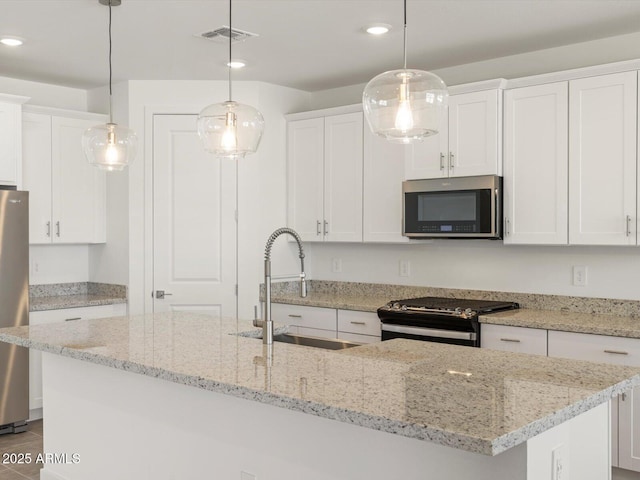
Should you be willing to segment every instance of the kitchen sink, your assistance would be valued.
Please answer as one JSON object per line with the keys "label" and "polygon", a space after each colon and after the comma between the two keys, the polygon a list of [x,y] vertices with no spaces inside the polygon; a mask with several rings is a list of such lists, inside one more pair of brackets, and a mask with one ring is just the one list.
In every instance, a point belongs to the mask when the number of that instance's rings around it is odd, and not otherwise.
{"label": "kitchen sink", "polygon": [[274,342],[279,342],[313,347],[331,350],[340,350],[353,347],[360,346],[361,344],[344,340],[300,335],[287,333],[284,333],[273,336]]}

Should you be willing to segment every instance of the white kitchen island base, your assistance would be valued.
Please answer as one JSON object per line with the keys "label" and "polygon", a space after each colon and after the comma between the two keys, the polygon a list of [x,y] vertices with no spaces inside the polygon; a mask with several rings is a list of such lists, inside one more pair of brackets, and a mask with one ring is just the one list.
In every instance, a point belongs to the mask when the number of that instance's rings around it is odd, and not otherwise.
{"label": "white kitchen island base", "polygon": [[[605,403],[496,456],[482,455],[256,402],[44,352],[43,356],[44,392],[44,450],[58,460],[43,465],[41,480],[190,480],[203,479],[228,480],[400,480],[603,480],[610,479],[609,406]],[[560,458],[561,475],[555,478],[552,474],[554,456]]]}

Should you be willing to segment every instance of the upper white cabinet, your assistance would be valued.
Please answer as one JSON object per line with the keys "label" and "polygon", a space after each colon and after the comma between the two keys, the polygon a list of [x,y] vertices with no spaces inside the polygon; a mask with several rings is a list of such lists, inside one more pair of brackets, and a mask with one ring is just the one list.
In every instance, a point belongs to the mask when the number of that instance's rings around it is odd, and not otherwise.
{"label": "upper white cabinet", "polygon": [[360,111],[308,119],[290,120],[288,126],[288,224],[298,232],[304,241],[331,241],[354,242],[362,241],[363,137],[363,116]]}
{"label": "upper white cabinet", "polygon": [[504,95],[504,209],[505,220],[504,229],[504,244],[566,244],[568,240],[568,82],[559,82],[509,90]]}
{"label": "upper white cabinet", "polygon": [[636,244],[636,178],[637,106],[637,75],[636,71],[592,77],[571,81],[569,96],[569,169],[570,173],[569,194],[569,244],[626,245]]}
{"label": "upper white cabinet", "polygon": [[405,168],[405,178],[412,179],[502,174],[501,160],[502,104],[502,89],[491,89],[481,91],[449,95],[448,116],[437,135],[429,137],[422,142],[414,144]]}
{"label": "upper white cabinet", "polygon": [[77,116],[43,113],[38,109],[23,113],[23,189],[30,191],[30,244],[66,243],[100,243],[106,241],[106,174],[86,162],[81,147],[81,137],[86,128],[105,121],[102,115],[81,114]]}
{"label": "upper white cabinet", "polygon": [[411,151],[411,146],[394,143],[372,133],[366,124],[364,130],[364,175],[363,238],[364,242],[404,243],[410,240],[401,234],[402,228],[402,182],[404,178],[404,164]]}
{"label": "upper white cabinet", "polygon": [[0,94],[0,185],[15,186],[20,190],[22,187],[22,161],[21,126],[22,104],[29,99],[26,97]]}

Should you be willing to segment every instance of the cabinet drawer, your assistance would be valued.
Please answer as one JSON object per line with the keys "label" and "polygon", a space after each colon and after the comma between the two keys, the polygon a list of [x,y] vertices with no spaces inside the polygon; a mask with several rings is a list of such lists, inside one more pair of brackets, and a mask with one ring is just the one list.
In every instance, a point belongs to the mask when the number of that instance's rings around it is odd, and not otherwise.
{"label": "cabinet drawer", "polygon": [[272,304],[271,308],[272,318],[276,323],[282,323],[291,325],[329,330],[336,332],[337,322],[335,309],[316,307],[282,304]]}
{"label": "cabinet drawer", "polygon": [[547,355],[547,330],[539,329],[487,324],[482,324],[481,329],[481,347],[490,349],[513,352],[541,355]]}
{"label": "cabinet drawer", "polygon": [[30,312],[29,319],[29,323],[33,325],[85,319],[103,318],[115,316],[122,316],[126,315],[126,304],[123,303],[119,304],[105,305],[84,307],[60,309],[54,310],[46,310]]}
{"label": "cabinet drawer", "polygon": [[347,310],[338,310],[338,331],[341,332],[368,335],[380,337],[381,333],[381,327],[379,318],[376,313]]}
{"label": "cabinet drawer", "polygon": [[557,331],[549,331],[548,342],[548,348],[549,356],[568,358],[621,365],[640,366],[640,339],[589,334],[574,333]]}
{"label": "cabinet drawer", "polygon": [[290,326],[289,331],[290,333],[307,336],[317,337],[324,338],[333,339],[337,338],[335,330],[329,330],[313,328],[296,326]]}

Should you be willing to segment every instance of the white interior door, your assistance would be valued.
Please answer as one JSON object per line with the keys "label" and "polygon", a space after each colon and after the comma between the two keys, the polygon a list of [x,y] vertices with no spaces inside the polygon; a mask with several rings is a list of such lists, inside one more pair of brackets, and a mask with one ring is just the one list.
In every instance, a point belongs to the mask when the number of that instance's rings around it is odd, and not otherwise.
{"label": "white interior door", "polygon": [[[200,311],[223,316],[235,316],[237,308],[236,285],[237,272],[236,263],[236,161],[228,159],[221,160],[205,152],[196,130],[197,115],[155,115],[153,125],[153,159],[154,237],[153,241],[154,299],[154,312],[185,310]],[[164,298],[159,298],[158,291],[164,291]]]}

